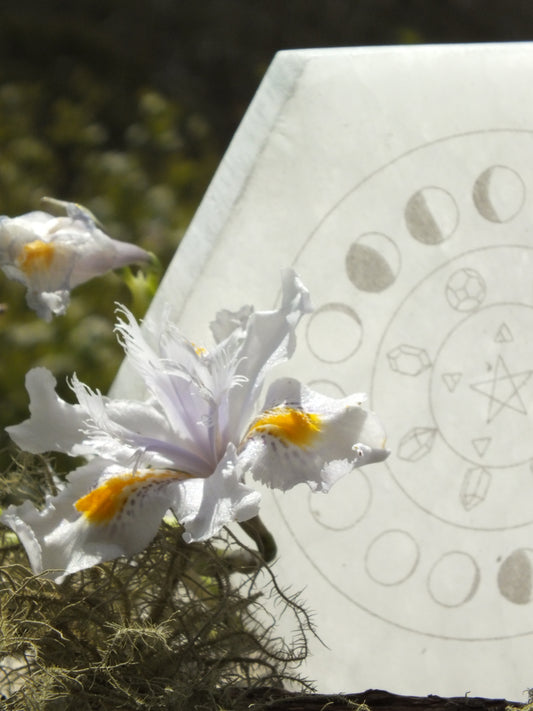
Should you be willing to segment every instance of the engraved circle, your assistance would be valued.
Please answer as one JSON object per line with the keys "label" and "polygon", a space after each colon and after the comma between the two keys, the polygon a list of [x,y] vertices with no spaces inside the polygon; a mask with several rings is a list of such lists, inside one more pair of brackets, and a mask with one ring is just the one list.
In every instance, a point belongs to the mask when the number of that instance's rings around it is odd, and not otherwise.
{"label": "engraved circle", "polygon": [[341,303],[327,303],[314,311],[308,322],[306,332],[306,338],[309,349],[316,358],[326,363],[340,363],[350,358],[359,349],[363,336],[363,328],[361,320],[355,311],[348,305]]}
{"label": "engraved circle", "polygon": [[357,525],[369,511],[372,499],[372,490],[368,479],[361,469],[355,469],[345,476],[332,487],[327,496],[318,495],[310,491],[308,495],[308,505],[312,516],[317,523],[327,529],[335,531],[345,531]]}
{"label": "engraved circle", "polygon": [[374,539],[366,551],[365,564],[366,572],[373,581],[384,586],[393,586],[401,584],[410,578],[418,565],[420,554],[418,544],[412,535],[403,530],[393,529],[382,532]]}

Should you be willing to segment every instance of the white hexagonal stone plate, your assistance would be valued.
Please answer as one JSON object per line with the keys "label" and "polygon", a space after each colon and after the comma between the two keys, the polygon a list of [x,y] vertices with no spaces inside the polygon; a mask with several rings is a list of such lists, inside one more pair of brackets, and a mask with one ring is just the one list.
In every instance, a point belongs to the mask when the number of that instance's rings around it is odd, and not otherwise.
{"label": "white hexagonal stone plate", "polygon": [[[206,342],[209,322],[219,308],[237,308],[246,303],[270,309],[278,297],[280,269],[293,265],[309,288],[317,310],[300,325],[298,352],[285,371],[332,395],[364,390],[386,425],[391,456],[387,462],[344,478],[327,496],[310,494],[303,486],[283,495],[264,491],[263,519],[276,535],[280,554],[275,569],[281,584],[303,589],[326,647],[316,643],[304,669],[323,691],[352,691],[381,686],[400,693],[501,696],[520,701],[533,679],[533,426],[533,45],[523,44],[354,49],[282,52],[275,57],[167,273],[147,318],[159,319],[165,302],[170,302],[174,319],[195,342]],[[114,388],[133,392],[126,363]]]}

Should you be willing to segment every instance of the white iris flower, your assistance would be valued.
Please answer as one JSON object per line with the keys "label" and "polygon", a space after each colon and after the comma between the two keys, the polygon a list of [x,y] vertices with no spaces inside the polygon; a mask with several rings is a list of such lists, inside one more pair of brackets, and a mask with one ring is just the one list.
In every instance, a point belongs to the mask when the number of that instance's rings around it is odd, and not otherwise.
{"label": "white iris flower", "polygon": [[326,397],[289,378],[278,379],[269,387],[262,411],[257,404],[267,371],[292,355],[295,347],[294,331],[302,315],[310,311],[309,294],[292,270],[283,275],[281,306],[277,310],[256,312],[248,306],[236,313],[220,312],[211,326],[216,345],[209,351],[191,344],[172,323],[164,323],[159,332],[148,334],[152,347],[129,312],[122,307],[117,330],[129,358],[143,380],[149,395],[145,401],[111,399],[91,390],[74,377],[72,386],[79,403],[72,406],[56,396],[53,374],[39,367],[27,374],[31,418],[7,431],[20,447],[31,452],[57,451],[88,458],[88,463],[72,472],[58,495],[49,498],[40,512],[30,502],[8,508],[1,518],[24,543],[33,571],[54,570],[55,579],[119,556],[131,556],[146,547],[156,534],[163,516],[170,508],[184,528],[185,541],[205,541],[231,521],[243,522],[258,514],[260,495],[244,481],[251,478],[284,491],[304,481],[315,491],[327,491],[336,480],[361,465],[385,459],[383,428],[374,414],[360,407],[365,396],[355,395],[340,399]]}
{"label": "white iris flower", "polygon": [[29,306],[43,319],[50,321],[54,315],[61,315],[65,313],[70,301],[70,292],[74,287],[106,272],[133,263],[143,263],[151,260],[150,254],[136,245],[112,239],[102,231],[89,211],[77,204],[48,199],[49,203],[61,208],[66,212],[66,216],[57,217],[44,211],[36,211],[12,218],[0,215],[0,267],[8,278],[21,282],[27,287],[26,299]]}

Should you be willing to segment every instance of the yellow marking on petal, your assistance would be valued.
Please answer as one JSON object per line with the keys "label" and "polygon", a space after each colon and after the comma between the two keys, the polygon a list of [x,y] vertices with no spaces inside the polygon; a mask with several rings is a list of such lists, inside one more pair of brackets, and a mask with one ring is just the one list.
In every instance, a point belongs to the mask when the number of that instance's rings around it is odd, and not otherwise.
{"label": "yellow marking on petal", "polygon": [[263,416],[254,422],[247,433],[248,438],[256,433],[265,433],[276,437],[287,443],[302,447],[309,446],[320,433],[322,420],[318,414],[311,413],[285,406],[280,406],[265,412]]}
{"label": "yellow marking on petal", "polygon": [[182,471],[163,471],[162,470],[140,474],[117,475],[110,478],[75,502],[75,508],[82,513],[91,524],[107,524],[119,514],[130,496],[134,494],[142,487],[157,482],[172,480],[182,480],[192,476]]}
{"label": "yellow marking on petal", "polygon": [[53,261],[55,254],[55,248],[54,244],[39,240],[35,240],[24,245],[21,254],[18,259],[18,266],[27,274],[31,274],[37,271],[42,271],[49,270]]}
{"label": "yellow marking on petal", "polygon": [[203,356],[207,354],[207,349],[201,346],[197,346],[193,341],[191,344],[193,346],[195,353],[199,356]]}

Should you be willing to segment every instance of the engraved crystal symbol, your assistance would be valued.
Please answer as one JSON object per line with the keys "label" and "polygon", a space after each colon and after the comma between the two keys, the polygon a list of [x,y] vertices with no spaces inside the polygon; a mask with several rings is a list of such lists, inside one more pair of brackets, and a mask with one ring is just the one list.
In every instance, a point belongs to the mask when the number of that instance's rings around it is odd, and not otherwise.
{"label": "engraved crystal symbol", "polygon": [[390,366],[393,371],[405,375],[417,376],[425,370],[431,367],[431,362],[425,350],[422,348],[406,344],[402,344],[391,350],[387,355]]}
{"label": "engraved crystal symbol", "polygon": [[491,474],[487,469],[480,467],[470,468],[465,474],[460,492],[460,501],[465,510],[470,511],[484,501],[490,488],[491,478]]}
{"label": "engraved crystal symbol", "polygon": [[505,361],[502,356],[498,356],[493,371],[492,377],[472,384],[470,388],[488,398],[487,423],[491,423],[501,412],[507,409],[526,415],[527,411],[525,404],[519,392],[528,381],[533,371],[528,370],[515,373],[511,373]]}
{"label": "engraved crystal symbol", "polygon": [[401,459],[413,462],[417,461],[427,455],[431,450],[434,443],[437,430],[435,428],[423,427],[415,427],[408,432],[400,441],[398,451],[398,455]]}

